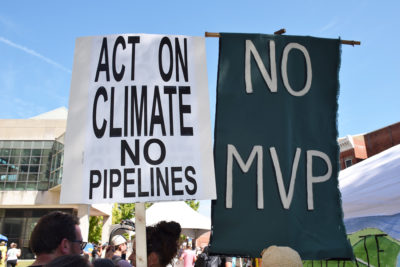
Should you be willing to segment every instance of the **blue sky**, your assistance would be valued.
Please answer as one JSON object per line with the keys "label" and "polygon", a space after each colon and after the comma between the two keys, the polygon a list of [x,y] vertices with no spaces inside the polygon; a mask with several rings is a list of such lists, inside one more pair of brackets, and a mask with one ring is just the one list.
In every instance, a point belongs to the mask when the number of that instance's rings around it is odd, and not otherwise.
{"label": "blue sky", "polygon": [[[361,46],[342,45],[342,59],[339,79],[341,84],[339,101],[338,122],[339,136],[368,132],[400,121],[400,54],[398,49],[400,22],[400,1],[318,1],[314,0],[296,1],[150,1],[52,1],[46,0],[38,1],[0,1],[0,118],[27,118],[63,106],[68,107],[68,103],[75,39],[81,36],[103,35],[121,33],[149,33],[203,36],[205,31],[220,32],[271,33],[285,27],[288,35],[303,35],[361,41]],[[206,38],[207,62],[212,120],[214,116],[218,52],[218,38]]]}

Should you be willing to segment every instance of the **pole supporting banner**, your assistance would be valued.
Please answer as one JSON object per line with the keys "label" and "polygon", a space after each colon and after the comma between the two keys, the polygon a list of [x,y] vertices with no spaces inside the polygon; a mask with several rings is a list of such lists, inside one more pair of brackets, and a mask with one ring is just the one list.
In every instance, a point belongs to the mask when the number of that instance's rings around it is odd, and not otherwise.
{"label": "pole supporting banner", "polygon": [[147,253],[146,230],[146,222],[145,207],[145,203],[136,203],[135,206],[135,221],[136,243],[136,267],[147,267]]}
{"label": "pole supporting banner", "polygon": [[[341,44],[352,45],[352,46],[357,45],[361,45],[361,43],[360,41],[348,40],[341,40]],[[220,37],[220,33],[206,32],[205,33],[205,37],[215,37],[219,38]],[[273,33],[276,35],[280,35],[286,33],[286,30],[284,29],[280,29],[280,30]]]}

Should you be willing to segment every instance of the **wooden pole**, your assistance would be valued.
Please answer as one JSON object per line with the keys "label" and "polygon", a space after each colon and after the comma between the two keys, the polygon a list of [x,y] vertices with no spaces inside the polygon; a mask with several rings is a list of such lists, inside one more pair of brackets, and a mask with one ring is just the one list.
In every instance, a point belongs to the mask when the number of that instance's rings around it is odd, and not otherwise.
{"label": "wooden pole", "polygon": [[[352,45],[352,46],[357,45],[361,45],[361,42],[359,41],[353,41],[345,40],[341,40],[341,44]],[[205,37],[215,37],[219,38],[220,36],[220,34],[219,33],[205,32]],[[286,32],[285,28],[275,32],[274,34],[279,35],[280,35]]]}
{"label": "wooden pole", "polygon": [[286,29],[282,28],[284,29],[277,30],[279,31],[274,32],[275,35],[281,35],[285,33],[286,33]]}
{"label": "wooden pole", "polygon": [[353,45],[361,45],[361,42],[359,41],[355,41],[341,40],[341,43],[344,44],[355,46]]}
{"label": "wooden pole", "polygon": [[136,203],[135,206],[135,228],[136,238],[135,236],[136,242],[136,267],[147,267],[147,253],[146,230],[146,222],[145,207],[145,203]]}
{"label": "wooden pole", "polygon": [[220,34],[219,33],[205,32],[205,37],[215,37],[219,38],[220,36]]}

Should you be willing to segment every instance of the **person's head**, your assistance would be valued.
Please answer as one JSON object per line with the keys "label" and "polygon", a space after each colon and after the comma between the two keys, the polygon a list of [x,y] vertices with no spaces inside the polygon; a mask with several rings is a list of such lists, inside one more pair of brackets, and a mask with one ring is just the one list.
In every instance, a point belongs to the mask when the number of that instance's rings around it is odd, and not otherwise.
{"label": "person's head", "polygon": [[91,265],[86,258],[83,257],[79,255],[74,254],[70,255],[64,255],[57,257],[47,264],[43,266],[48,267],[67,267],[71,266],[78,267],[91,267]]}
{"label": "person's head", "polygon": [[[177,254],[179,243],[178,244],[181,231],[180,224],[172,221],[170,222],[162,221],[154,226],[148,227],[146,229],[148,264],[148,266],[155,267],[163,267],[169,264],[173,258]],[[134,239],[133,247],[133,251],[129,259],[134,264],[136,264],[136,255],[135,250],[136,248]]]}
{"label": "person's head", "polygon": [[127,240],[121,235],[117,235],[113,236],[111,241],[111,245],[114,246],[115,251],[119,251],[121,253],[125,253],[127,249]]}
{"label": "person's head", "polygon": [[295,267],[302,267],[303,265],[301,259],[299,255],[296,251],[289,247],[277,246],[271,246],[266,249],[265,249],[261,252],[262,260],[262,267],[272,267],[276,266]]}
{"label": "person's head", "polygon": [[0,244],[0,246],[5,246],[6,245],[5,241],[1,241]]}
{"label": "person's head", "polygon": [[106,247],[106,249],[105,258],[110,259],[113,257],[115,250],[114,246],[110,245]]}
{"label": "person's head", "polygon": [[10,244],[10,248],[17,248],[17,244],[13,242]]}
{"label": "person's head", "polygon": [[53,254],[57,256],[69,254],[81,254],[83,242],[81,232],[79,226],[79,220],[74,216],[65,212],[55,211],[41,217],[32,232],[29,243],[30,248],[36,255],[47,254]]}
{"label": "person's head", "polygon": [[93,263],[93,266],[96,267],[115,267],[115,266],[112,260],[111,259],[103,258],[98,258],[100,259],[96,259]]}

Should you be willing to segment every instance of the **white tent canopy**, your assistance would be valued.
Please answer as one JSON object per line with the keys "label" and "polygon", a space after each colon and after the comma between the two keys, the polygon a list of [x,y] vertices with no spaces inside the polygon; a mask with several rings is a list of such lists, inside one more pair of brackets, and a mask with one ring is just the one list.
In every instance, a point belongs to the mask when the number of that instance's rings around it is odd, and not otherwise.
{"label": "white tent canopy", "polygon": [[194,210],[183,201],[174,201],[172,202],[158,202],[154,204],[146,210],[146,225],[148,226],[153,225],[161,221],[174,221],[180,224],[182,229],[182,233],[192,238],[196,238],[211,229],[211,219],[199,213]]}
{"label": "white tent canopy", "polygon": [[344,170],[339,173],[339,186],[342,196],[342,203],[344,215],[344,219],[360,217],[390,215],[400,213],[400,145],[397,145]]}

